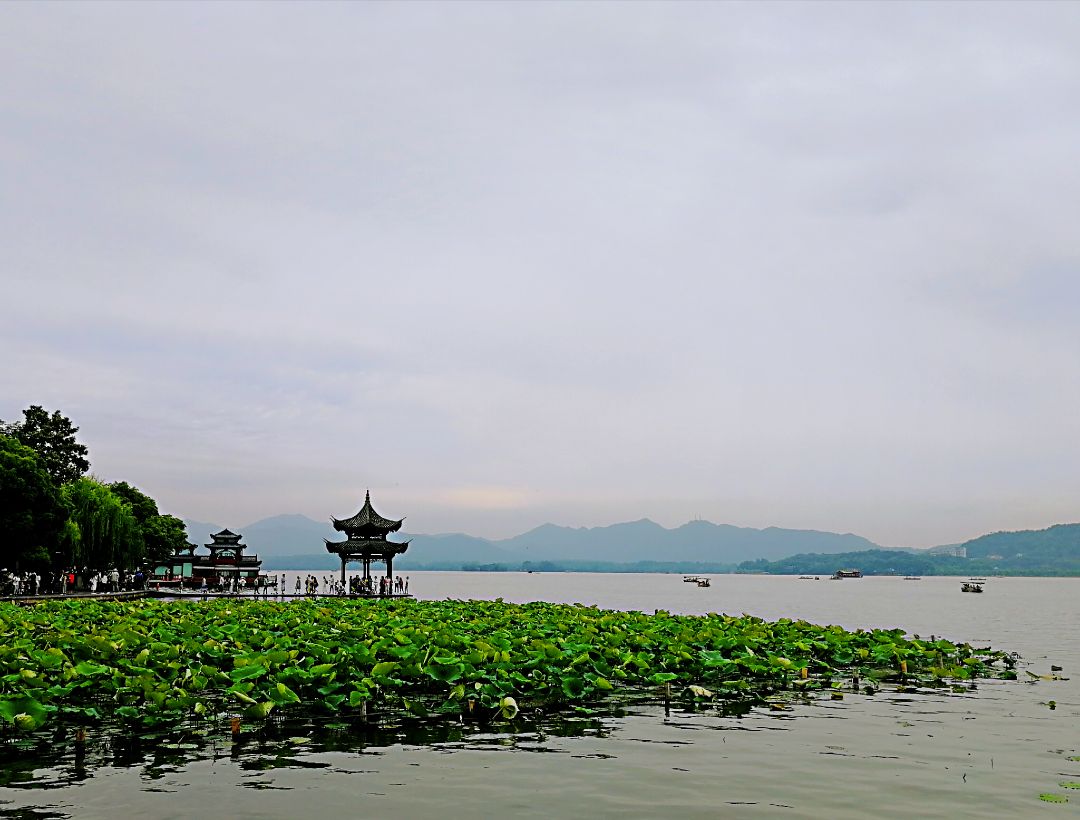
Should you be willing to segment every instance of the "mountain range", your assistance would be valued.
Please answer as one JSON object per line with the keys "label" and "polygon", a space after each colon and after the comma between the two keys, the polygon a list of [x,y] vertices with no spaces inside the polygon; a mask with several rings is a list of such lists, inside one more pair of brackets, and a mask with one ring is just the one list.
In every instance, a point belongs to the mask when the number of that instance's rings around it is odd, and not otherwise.
{"label": "mountain range", "polygon": [[[515,566],[555,562],[579,567],[583,564],[694,564],[714,566],[732,566],[747,560],[763,559],[774,560],[800,552],[840,553],[883,548],[858,535],[776,528],[755,529],[695,520],[670,530],[648,519],[601,527],[575,528],[546,524],[511,538],[492,540],[460,533],[442,534],[400,534],[395,540],[412,539],[409,551],[394,563],[404,569],[459,569],[467,565],[500,565]],[[233,531],[240,532],[249,548],[262,557],[268,569],[309,568],[332,568],[338,559],[325,551],[323,539],[340,540],[344,537],[328,523],[320,523],[297,513],[266,518],[243,527],[229,526]],[[189,538],[200,544],[210,542],[209,534],[223,528],[217,524],[186,520]]]}

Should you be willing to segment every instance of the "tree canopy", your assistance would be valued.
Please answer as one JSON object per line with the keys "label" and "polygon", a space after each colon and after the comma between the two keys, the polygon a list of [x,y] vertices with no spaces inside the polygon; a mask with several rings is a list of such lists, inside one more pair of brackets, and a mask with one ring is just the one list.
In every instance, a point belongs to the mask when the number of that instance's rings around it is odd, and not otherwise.
{"label": "tree canopy", "polygon": [[61,491],[71,511],[70,520],[74,526],[65,531],[66,541],[64,545],[70,564],[103,568],[117,566],[137,566],[145,555],[145,547],[140,527],[130,505],[106,486],[90,478],[81,478],[64,486]]}
{"label": "tree canopy", "polygon": [[0,564],[7,568],[19,567],[28,563],[47,563],[67,518],[67,510],[54,483],[35,452],[11,437],[0,435],[0,551]]}
{"label": "tree canopy", "polygon": [[6,423],[0,421],[0,432],[13,437],[36,453],[45,469],[56,484],[61,485],[77,480],[89,470],[88,448],[76,440],[75,435],[80,429],[58,411],[50,413],[39,405],[32,405],[23,411],[24,420]]}
{"label": "tree canopy", "polygon": [[156,502],[149,496],[127,482],[116,482],[109,485],[109,489],[128,504],[140,527],[144,544],[146,558],[153,562],[165,561],[178,550],[187,545],[187,532],[183,521],[173,516],[160,514]]}
{"label": "tree canopy", "polygon": [[99,568],[134,567],[148,561],[161,562],[188,543],[186,529],[180,518],[161,514],[155,500],[125,480],[107,485],[83,475],[89,470],[88,448],[75,439],[79,428],[58,411],[48,412],[41,405],[32,405],[23,411],[23,419],[12,422],[0,421],[0,569],[32,563]]}
{"label": "tree canopy", "polygon": [[149,519],[143,526],[146,559],[151,562],[156,563],[167,561],[174,553],[188,545],[188,537],[185,524],[181,519],[171,515],[158,515]]}

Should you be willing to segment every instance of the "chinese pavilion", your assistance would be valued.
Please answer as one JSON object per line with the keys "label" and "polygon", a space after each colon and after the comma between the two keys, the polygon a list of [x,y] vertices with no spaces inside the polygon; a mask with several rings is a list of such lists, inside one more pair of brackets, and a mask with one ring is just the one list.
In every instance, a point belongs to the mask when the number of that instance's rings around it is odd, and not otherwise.
{"label": "chinese pavilion", "polygon": [[346,533],[347,540],[339,542],[325,540],[327,551],[338,555],[341,560],[341,579],[343,586],[346,581],[346,565],[350,562],[361,562],[363,567],[363,579],[369,582],[371,578],[371,562],[385,562],[387,578],[393,578],[392,563],[393,557],[406,551],[410,541],[396,542],[386,540],[389,534],[399,531],[404,519],[393,520],[382,517],[372,507],[368,490],[363,507],[360,511],[350,518],[342,520],[331,518],[335,530]]}
{"label": "chinese pavilion", "polygon": [[258,585],[261,563],[257,555],[243,555],[247,545],[241,543],[241,535],[226,529],[211,535],[212,542],[204,546],[209,550],[209,555],[194,552],[198,548],[193,543],[177,550],[168,563],[158,568],[156,576],[169,575],[183,586],[200,586],[205,579],[208,587],[217,587],[225,582],[234,583],[238,587],[253,587]]}

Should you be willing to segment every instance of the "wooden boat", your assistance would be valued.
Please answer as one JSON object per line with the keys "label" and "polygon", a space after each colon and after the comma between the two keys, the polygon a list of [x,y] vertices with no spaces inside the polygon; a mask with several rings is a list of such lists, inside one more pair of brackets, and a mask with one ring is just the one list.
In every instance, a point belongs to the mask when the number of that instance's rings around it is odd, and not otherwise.
{"label": "wooden boat", "polygon": [[697,576],[684,576],[683,582],[688,583],[698,583],[701,579]]}
{"label": "wooden boat", "polygon": [[962,583],[961,592],[977,593],[981,593],[984,591],[982,582],[976,581],[970,581]]}
{"label": "wooden boat", "polygon": [[709,578],[697,578],[697,585],[700,587],[710,587],[711,583]]}
{"label": "wooden boat", "polygon": [[905,575],[904,580],[921,580],[921,576],[906,576]]}
{"label": "wooden boat", "polygon": [[858,569],[843,569],[837,570],[831,579],[862,578],[862,572]]}

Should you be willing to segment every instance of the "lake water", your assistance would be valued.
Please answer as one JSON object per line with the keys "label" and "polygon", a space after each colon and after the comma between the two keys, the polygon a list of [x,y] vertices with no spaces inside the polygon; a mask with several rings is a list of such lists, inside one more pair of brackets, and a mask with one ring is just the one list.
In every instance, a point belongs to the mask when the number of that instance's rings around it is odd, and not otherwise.
{"label": "lake water", "polygon": [[[712,576],[711,588],[697,588],[675,575],[412,572],[409,590],[420,599],[465,598],[568,602],[645,611],[746,613],[769,619],[788,617],[855,628],[884,627],[1018,652],[1023,656],[1019,681],[984,681],[962,694],[847,694],[843,701],[819,700],[781,713],[754,711],[740,718],[639,706],[627,714],[539,722],[514,735],[456,726],[424,734],[394,723],[362,740],[315,734],[304,740],[305,727],[284,727],[279,735],[235,744],[227,737],[196,738],[167,750],[105,742],[78,758],[71,749],[29,750],[0,785],[0,816],[114,818],[358,816],[443,817],[661,817],[1005,817],[1080,816],[1080,794],[1058,784],[1079,779],[1080,723],[1080,633],[1077,628],[1080,579],[993,578],[982,595],[962,594],[957,578],[878,578],[837,581],[761,576]],[[1024,670],[1047,675],[1055,664],[1072,680],[1030,681]],[[1041,792],[1068,795],[1067,805],[1039,801]]]}

